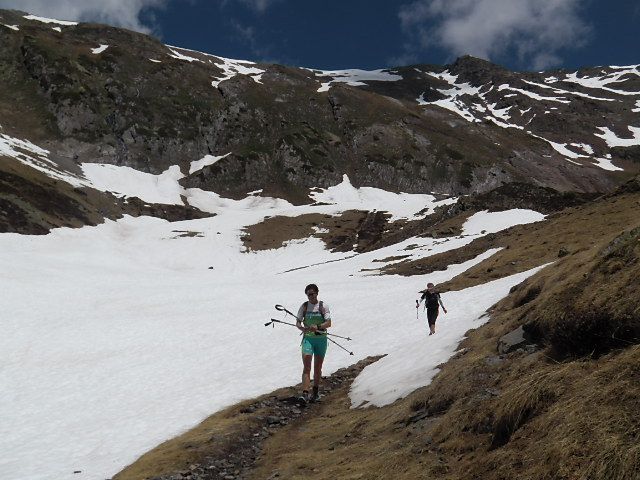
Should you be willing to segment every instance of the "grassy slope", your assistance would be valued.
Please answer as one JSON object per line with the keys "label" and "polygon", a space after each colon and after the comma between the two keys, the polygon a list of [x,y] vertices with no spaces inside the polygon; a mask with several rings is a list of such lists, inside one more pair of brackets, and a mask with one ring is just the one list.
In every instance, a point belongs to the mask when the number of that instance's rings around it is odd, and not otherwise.
{"label": "grassy slope", "polygon": [[[445,365],[432,384],[386,408],[351,411],[345,387],[313,416],[287,426],[267,439],[250,478],[267,479],[277,472],[281,478],[362,478],[602,479],[635,480],[640,466],[640,421],[636,413],[640,396],[640,293],[640,192],[637,187],[552,216],[547,222],[515,228],[495,238],[509,247],[448,284],[448,288],[461,288],[554,260],[553,264],[525,282],[492,309],[491,322],[469,333],[457,355]],[[523,324],[542,348],[497,355],[498,338]],[[228,418],[224,412],[209,419],[222,425]],[[558,259],[559,245],[570,252]],[[175,464],[177,471],[186,465]]]}

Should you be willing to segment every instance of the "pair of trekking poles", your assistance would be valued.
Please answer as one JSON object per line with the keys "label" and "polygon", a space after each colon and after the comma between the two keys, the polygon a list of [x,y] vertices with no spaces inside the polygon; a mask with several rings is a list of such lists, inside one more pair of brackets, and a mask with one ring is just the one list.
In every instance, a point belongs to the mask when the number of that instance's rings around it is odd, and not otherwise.
{"label": "pair of trekking poles", "polygon": [[[325,331],[321,331],[327,335],[327,339],[343,350],[350,354],[350,355],[354,355],[352,351],[350,351],[330,337],[334,337],[344,339],[348,341],[353,340],[349,337],[347,337],[329,333]],[[287,325],[292,326],[297,328],[297,325],[292,323],[276,319],[271,318],[269,322],[265,323],[265,326],[273,325],[271,326],[275,328],[275,323],[278,323]],[[293,317],[298,321],[302,321],[295,315],[283,306],[279,304],[275,305],[276,310],[285,312],[287,314]]]}

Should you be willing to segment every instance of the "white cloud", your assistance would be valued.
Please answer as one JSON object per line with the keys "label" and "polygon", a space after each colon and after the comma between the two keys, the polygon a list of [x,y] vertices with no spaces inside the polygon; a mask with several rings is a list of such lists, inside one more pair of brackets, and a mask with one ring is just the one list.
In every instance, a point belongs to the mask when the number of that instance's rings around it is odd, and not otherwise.
{"label": "white cloud", "polygon": [[152,24],[146,26],[140,18],[140,14],[144,9],[164,7],[169,0],[34,0],[0,0],[0,8],[15,9],[46,17],[67,20],[98,22],[130,29],[149,34],[153,28]]}
{"label": "white cloud", "polygon": [[579,15],[585,0],[417,0],[401,8],[399,15],[404,30],[410,34],[421,49],[437,46],[456,56],[468,54],[491,60],[498,59],[508,53],[515,52],[521,62],[536,69],[548,67],[560,63],[559,52],[567,48],[573,48],[584,44],[589,33],[589,28]]}

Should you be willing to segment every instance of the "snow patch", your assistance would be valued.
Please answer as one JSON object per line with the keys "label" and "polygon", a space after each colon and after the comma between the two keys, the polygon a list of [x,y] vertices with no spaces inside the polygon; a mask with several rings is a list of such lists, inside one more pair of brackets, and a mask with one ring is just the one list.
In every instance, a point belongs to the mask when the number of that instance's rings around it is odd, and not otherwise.
{"label": "snow patch", "polygon": [[261,78],[265,71],[259,68],[251,66],[256,64],[254,62],[238,60],[221,57],[214,57],[216,61],[209,60],[224,72],[224,76],[216,79],[212,82],[212,86],[217,88],[221,82],[228,80],[239,74],[250,76],[256,83],[262,83]]}
{"label": "snow patch", "polygon": [[593,159],[596,166],[605,170],[612,171],[623,171],[623,169],[614,165],[611,160],[611,155],[607,154],[604,158],[597,158]]}
{"label": "snow patch", "polygon": [[85,176],[91,183],[93,187],[101,191],[110,192],[120,196],[137,197],[146,202],[151,203],[182,205],[181,195],[185,194],[184,188],[179,185],[178,180],[184,177],[178,166],[174,165],[161,174],[156,175],[139,171],[129,167],[106,164],[85,163],[81,166]]}
{"label": "snow patch", "polygon": [[344,210],[350,210],[354,209],[374,211],[387,211],[392,214],[390,221],[401,219],[413,218],[421,211],[427,207],[425,214],[431,213],[437,206],[455,203],[458,199],[452,198],[436,202],[434,196],[426,194],[393,193],[381,189],[370,187],[355,188],[351,183],[346,173],[341,183],[318,192],[313,192],[309,195],[317,202],[339,205]]}
{"label": "snow patch", "polygon": [[171,47],[167,45],[168,49],[172,52],[172,55],[168,55],[171,57],[176,59],[190,62],[190,63],[195,61],[198,62],[203,62],[203,61],[197,58],[188,56],[183,54],[178,51],[177,50],[178,47]]}
{"label": "snow patch", "polygon": [[22,18],[24,18],[30,20],[37,21],[45,23],[52,23],[61,25],[66,26],[73,26],[78,25],[78,22],[66,21],[59,20],[42,17],[37,16],[33,15],[27,15]]}
{"label": "snow patch", "polygon": [[631,96],[635,96],[640,95],[640,92],[634,92],[610,88],[609,85],[626,81],[622,77],[627,74],[632,74],[639,75],[639,74],[635,66],[632,67],[619,67],[619,71],[614,73],[608,74],[598,77],[579,77],[577,72],[565,76],[564,81],[578,84],[588,88],[599,89],[620,95]]}
{"label": "snow patch", "polygon": [[498,91],[505,91],[503,90],[514,91],[520,93],[526,96],[539,101],[550,101],[562,103],[567,104],[571,102],[562,97],[545,97],[530,91],[522,89],[512,87],[507,84],[503,84],[498,87]]}
{"label": "snow patch", "polygon": [[612,131],[607,127],[597,127],[603,133],[595,133],[594,135],[605,140],[609,148],[618,147],[628,147],[638,145],[640,145],[640,127],[628,126],[629,131],[633,134],[633,138],[620,138]]}
{"label": "snow patch", "polygon": [[0,133],[0,155],[8,156],[57,180],[61,180],[76,187],[84,187],[89,186],[88,182],[73,174],[60,169],[57,165],[48,158],[49,151],[38,146],[26,140],[17,139]]}
{"label": "snow patch", "polygon": [[105,51],[109,46],[110,45],[107,45],[101,44],[99,47],[93,48],[91,50],[93,54],[99,54]]}
{"label": "snow patch", "polygon": [[333,83],[345,83],[351,86],[365,86],[367,81],[398,81],[403,79],[403,77],[384,69],[369,71],[357,69],[337,70],[328,71],[309,69],[318,77],[331,77],[331,81],[321,82],[321,85],[317,92],[327,92]]}
{"label": "snow patch", "polygon": [[481,211],[469,217],[462,227],[462,235],[481,235],[498,232],[515,225],[532,223],[541,221],[545,219],[545,215],[535,211],[524,209],[513,209],[505,211],[497,212]]}
{"label": "snow patch", "polygon": [[575,91],[573,92],[554,87],[526,80],[523,80],[525,83],[542,88],[551,90],[555,93],[566,95],[570,95],[577,96],[594,100],[603,101],[607,101],[611,102],[620,101],[615,99],[600,97],[596,97],[580,92]]}
{"label": "snow patch", "polygon": [[192,161],[189,170],[189,174],[192,174],[200,170],[206,166],[212,165],[223,158],[224,158],[231,154],[231,152],[224,155],[218,156],[207,155],[201,159],[196,161]]}
{"label": "snow patch", "polygon": [[4,26],[15,31],[19,31],[19,29],[17,25],[15,25],[1,24]]}
{"label": "snow patch", "polygon": [[578,148],[588,155],[593,155],[594,151],[593,147],[587,144],[579,143],[572,143],[568,145]]}
{"label": "snow patch", "polygon": [[482,87],[474,87],[467,83],[457,83],[458,75],[452,75],[447,71],[437,74],[433,73],[430,75],[450,84],[452,88],[448,89],[439,89],[437,90],[447,98],[428,103],[431,105],[435,105],[453,112],[470,122],[480,122],[479,121],[460,98],[465,95],[474,96],[478,95]]}

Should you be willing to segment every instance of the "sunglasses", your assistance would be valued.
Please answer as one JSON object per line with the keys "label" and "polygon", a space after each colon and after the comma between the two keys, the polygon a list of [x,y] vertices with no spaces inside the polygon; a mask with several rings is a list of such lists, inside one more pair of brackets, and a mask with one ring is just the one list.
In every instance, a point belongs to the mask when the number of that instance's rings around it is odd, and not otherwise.
{"label": "sunglasses", "polygon": [[316,295],[318,294],[318,292],[308,291],[310,292],[306,292],[306,294],[307,296]]}

